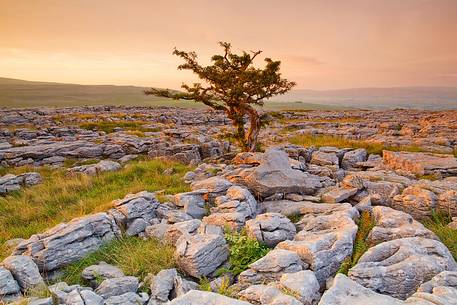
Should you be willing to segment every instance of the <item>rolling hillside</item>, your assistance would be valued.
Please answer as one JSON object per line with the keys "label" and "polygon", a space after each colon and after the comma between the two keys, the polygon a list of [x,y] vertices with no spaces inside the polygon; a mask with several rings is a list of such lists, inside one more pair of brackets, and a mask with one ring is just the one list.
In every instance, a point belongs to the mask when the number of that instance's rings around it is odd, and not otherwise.
{"label": "rolling hillside", "polygon": [[[267,109],[277,110],[284,109],[334,109],[357,108],[368,108],[372,109],[393,108],[457,109],[457,88],[451,87],[401,87],[397,88],[358,88],[352,89],[319,91],[315,90],[294,90],[283,96],[276,97],[265,105]],[[105,85],[84,85],[28,81],[6,78],[0,78],[0,106],[8,107],[69,106],[92,105],[126,105],[149,106],[173,106],[199,108],[205,106],[201,104],[187,101],[177,101],[144,95],[143,91],[146,87]]]}

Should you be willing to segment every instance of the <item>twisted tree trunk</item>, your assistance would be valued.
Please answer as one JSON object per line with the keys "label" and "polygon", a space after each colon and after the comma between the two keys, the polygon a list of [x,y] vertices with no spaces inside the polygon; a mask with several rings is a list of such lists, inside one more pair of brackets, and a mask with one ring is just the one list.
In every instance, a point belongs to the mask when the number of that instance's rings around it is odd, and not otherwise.
{"label": "twisted tree trunk", "polygon": [[246,107],[245,107],[247,114],[248,114],[250,123],[249,128],[245,136],[246,150],[252,152],[256,151],[257,149],[258,137],[260,130],[261,126],[261,122],[260,117],[258,113],[253,107],[249,106],[248,106]]}

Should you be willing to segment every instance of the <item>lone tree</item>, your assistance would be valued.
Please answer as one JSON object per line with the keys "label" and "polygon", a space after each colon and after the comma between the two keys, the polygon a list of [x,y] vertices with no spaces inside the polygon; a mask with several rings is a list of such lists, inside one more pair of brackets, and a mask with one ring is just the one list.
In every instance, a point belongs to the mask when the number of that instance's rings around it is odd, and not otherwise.
{"label": "lone tree", "polygon": [[[173,54],[183,58],[185,63],[178,66],[178,70],[192,70],[204,83],[195,83],[191,86],[183,83],[182,87],[186,92],[179,92],[161,89],[154,89],[146,90],[145,94],[177,99],[193,100],[204,104],[216,110],[224,111],[235,127],[235,137],[243,151],[255,151],[257,146],[257,140],[260,129],[265,123],[265,116],[260,116],[254,106],[263,106],[264,100],[276,95],[283,94],[290,90],[296,84],[280,77],[280,61],[274,61],[269,58],[265,58],[266,66],[262,69],[254,67],[253,61],[262,51],[243,52],[235,55],[231,50],[231,44],[226,42],[219,42],[220,46],[224,49],[224,54],[211,56],[212,65],[202,66],[197,61],[197,54],[193,52],[186,52],[175,49]],[[245,131],[245,117],[249,118],[249,128]]]}

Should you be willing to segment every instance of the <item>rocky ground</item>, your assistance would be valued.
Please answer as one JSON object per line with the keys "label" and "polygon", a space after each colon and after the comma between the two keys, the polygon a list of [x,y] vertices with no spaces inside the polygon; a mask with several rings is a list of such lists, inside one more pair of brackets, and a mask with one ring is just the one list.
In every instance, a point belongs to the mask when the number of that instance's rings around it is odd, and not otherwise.
{"label": "rocky ground", "polygon": [[[168,195],[148,191],[134,192],[112,202],[107,210],[94,212],[55,226],[26,238],[7,241],[11,251],[0,265],[0,299],[14,304],[147,304],[151,305],[292,304],[457,304],[457,150],[457,111],[433,112],[410,110],[368,111],[291,111],[270,113],[271,123],[261,134],[263,153],[239,153],[230,136],[230,124],[221,113],[191,109],[124,107],[84,107],[79,108],[0,110],[0,163],[4,174],[0,179],[0,194],[11,201],[26,188],[30,190],[47,179],[35,172],[44,167],[66,170],[69,178],[81,175],[92,177],[118,171],[135,159],[154,158],[168,159],[188,164],[194,169],[181,177],[190,186],[189,191]],[[172,251],[173,263],[150,275],[133,274],[113,264],[98,260],[87,262],[86,256],[105,250],[106,245],[131,237],[147,240],[157,240]],[[85,267],[77,273],[78,283],[66,281],[62,274],[76,264]],[[11,174],[13,169],[25,166],[27,173]],[[172,174],[173,168],[163,171],[164,176]]]}

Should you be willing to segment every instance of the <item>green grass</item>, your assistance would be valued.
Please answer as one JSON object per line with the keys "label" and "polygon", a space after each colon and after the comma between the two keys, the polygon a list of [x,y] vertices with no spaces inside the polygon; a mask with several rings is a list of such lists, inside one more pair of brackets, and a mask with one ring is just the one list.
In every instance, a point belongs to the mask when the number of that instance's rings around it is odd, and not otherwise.
{"label": "green grass", "polygon": [[219,273],[231,272],[235,276],[248,269],[250,264],[256,261],[266,255],[270,250],[266,245],[262,245],[255,239],[248,237],[244,229],[240,233],[228,231],[225,235],[225,239],[226,239],[230,249],[230,255],[229,260],[230,266],[227,270],[223,268],[219,270]]}
{"label": "green grass", "polygon": [[313,147],[331,146],[341,148],[363,148],[367,150],[368,154],[375,154],[382,155],[383,150],[399,151],[418,152],[424,152],[425,150],[419,146],[414,145],[392,146],[388,146],[378,143],[374,143],[370,142],[347,139],[343,137],[338,136],[326,135],[309,135],[306,134],[302,135],[298,135],[292,136],[289,140],[290,143],[297,145],[301,145],[306,147],[315,146]]}
{"label": "green grass", "polygon": [[59,280],[65,281],[69,284],[78,284],[87,285],[81,277],[81,272],[88,266],[96,264],[101,261],[117,266],[127,275],[135,276],[142,279],[150,273],[155,274],[164,269],[175,267],[174,250],[172,246],[164,244],[155,239],[150,239],[144,240],[138,237],[124,237],[117,240],[112,241],[79,261],[70,265],[65,268],[62,276]]}
{"label": "green grass", "polygon": [[448,226],[452,219],[449,215],[442,213],[436,213],[434,212],[429,220],[423,221],[424,226],[436,234],[443,243],[450,251],[456,261],[457,259],[457,230],[449,227]]}
{"label": "green grass", "polygon": [[[61,222],[67,221],[80,216],[109,209],[111,205],[111,201],[118,198],[122,198],[127,194],[145,190],[150,191],[164,190],[165,195],[188,191],[190,187],[182,181],[182,176],[191,168],[182,164],[160,160],[146,160],[144,161],[132,161],[119,171],[102,173],[96,176],[78,175],[68,176],[65,169],[58,169],[42,168],[38,169],[44,179],[43,183],[11,194],[0,198],[0,259],[10,254],[3,242],[12,238],[27,238],[33,234],[41,232]],[[32,168],[16,168],[8,172],[20,173],[28,171]],[[163,170],[174,167],[174,173],[170,175],[163,175]]]}
{"label": "green grass", "polygon": [[[216,293],[227,296],[228,297],[236,298],[235,288],[234,290],[230,285],[230,281],[228,277],[224,277],[221,282],[221,283],[217,288]],[[207,277],[204,277],[200,279],[199,286],[199,290],[211,292],[212,290],[210,282]]]}
{"label": "green grass", "polygon": [[352,256],[349,257],[344,260],[337,273],[342,273],[347,275],[349,269],[353,267],[357,263],[360,258],[372,245],[369,244],[366,239],[367,239],[368,235],[375,224],[374,219],[369,211],[362,212],[359,220],[357,224],[358,225],[358,229],[354,243]]}

